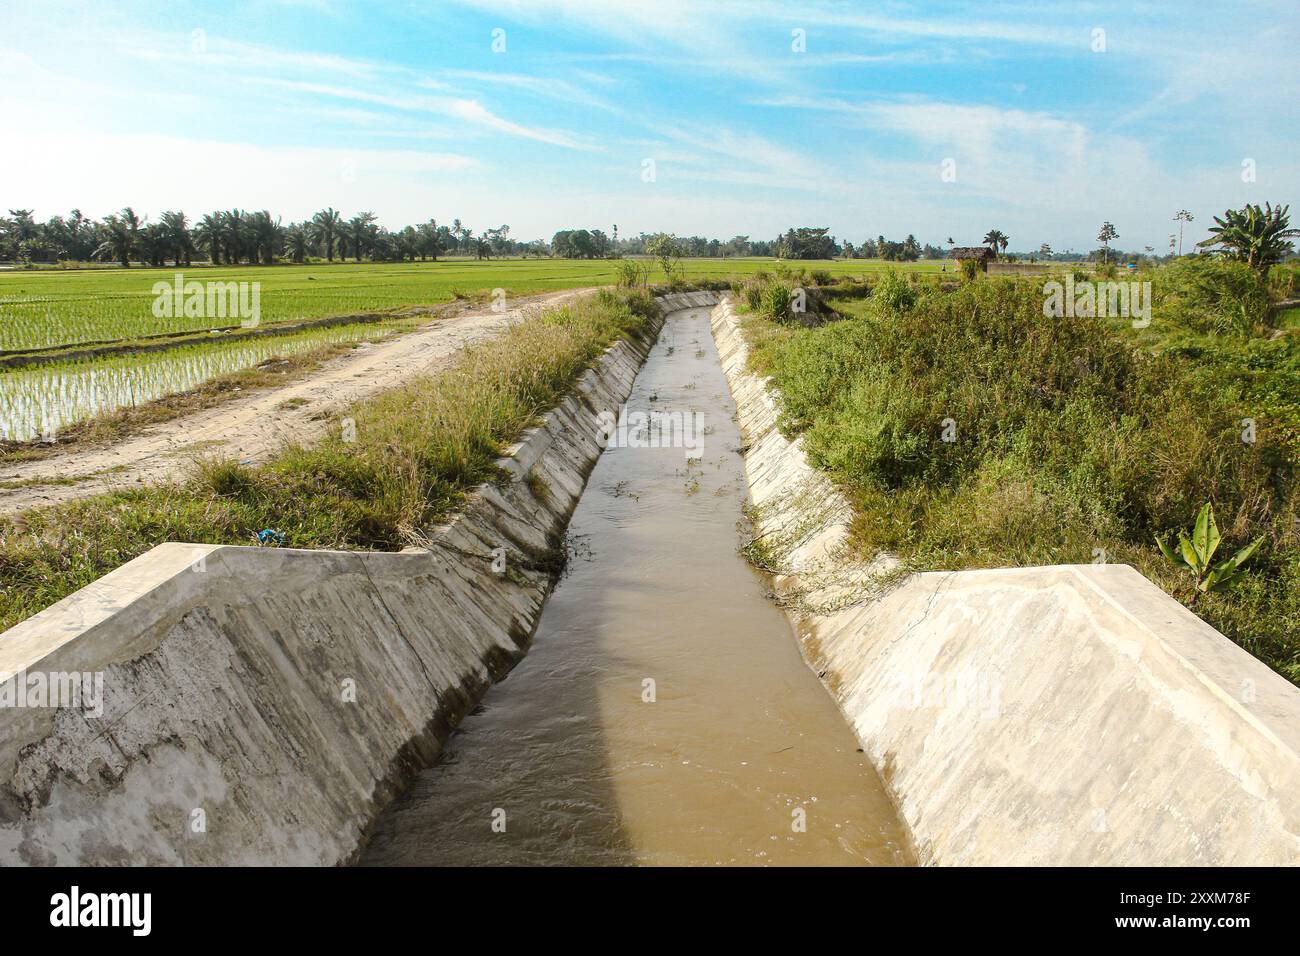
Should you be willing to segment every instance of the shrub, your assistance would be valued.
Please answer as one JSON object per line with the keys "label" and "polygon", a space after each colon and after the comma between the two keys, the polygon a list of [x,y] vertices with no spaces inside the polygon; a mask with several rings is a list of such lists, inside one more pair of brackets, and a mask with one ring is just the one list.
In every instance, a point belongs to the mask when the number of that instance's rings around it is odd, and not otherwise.
{"label": "shrub", "polygon": [[793,318],[792,304],[793,286],[784,280],[773,280],[762,287],[758,312],[771,321],[784,322]]}
{"label": "shrub", "polygon": [[896,313],[912,308],[917,300],[917,289],[895,270],[890,269],[885,272],[872,291],[872,302],[876,304],[877,309],[884,310],[890,313]]}
{"label": "shrub", "polygon": [[1269,273],[1269,288],[1271,297],[1276,301],[1292,299],[1300,297],[1300,260],[1292,260],[1273,267]]}
{"label": "shrub", "polygon": [[1240,439],[1241,420],[1252,413],[1239,399],[1236,387],[1212,366],[1134,349],[1131,336],[1104,320],[1044,316],[1039,286],[996,277],[946,293],[922,294],[913,307],[763,336],[751,355],[780,391],[781,429],[800,436],[812,463],[831,474],[856,504],[854,539],[864,551],[894,550],[919,568],[950,568],[1090,562],[1099,548],[1109,561],[1130,563],[1172,592],[1183,592],[1183,575],[1164,561],[1154,541],[1176,533],[1206,500],[1214,500],[1227,554],[1263,535],[1270,541],[1243,571],[1230,592],[1202,594],[1196,609],[1213,624],[1294,680],[1300,680],[1300,590],[1300,504],[1293,462],[1269,424],[1251,444]]}
{"label": "shrub", "polygon": [[618,272],[618,286],[626,288],[635,288],[644,286],[648,284],[649,272],[641,263],[630,259],[625,259],[619,261]]}
{"label": "shrub", "polygon": [[1198,256],[1183,258],[1157,273],[1153,282],[1153,313],[1155,317],[1201,332],[1248,334],[1257,327],[1265,326],[1269,318],[1269,298],[1267,285],[1246,263],[1217,257]]}

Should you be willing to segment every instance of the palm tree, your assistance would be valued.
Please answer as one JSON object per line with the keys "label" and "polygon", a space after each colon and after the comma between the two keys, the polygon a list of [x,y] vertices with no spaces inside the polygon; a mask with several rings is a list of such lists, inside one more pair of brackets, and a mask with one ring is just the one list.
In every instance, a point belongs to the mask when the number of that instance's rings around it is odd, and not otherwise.
{"label": "palm tree", "polygon": [[220,213],[205,214],[193,230],[193,238],[196,243],[207,248],[209,259],[212,265],[221,265],[221,246],[224,227]]}
{"label": "palm tree", "polygon": [[990,229],[982,241],[982,244],[989,245],[992,251],[996,254],[1000,251],[1004,252],[1008,246],[1009,242],[1009,237],[997,229]]}
{"label": "palm tree", "polygon": [[1289,228],[1289,205],[1272,206],[1267,202],[1262,210],[1258,204],[1247,204],[1242,210],[1227,210],[1223,217],[1214,216],[1215,226],[1209,229],[1211,237],[1197,244],[1199,248],[1211,248],[1233,259],[1245,262],[1260,275],[1261,279],[1266,278],[1271,265],[1280,261],[1292,248],[1291,239],[1300,236],[1300,229]]}
{"label": "palm tree", "polygon": [[287,231],[287,247],[292,261],[296,263],[303,263],[307,258],[310,240],[306,226],[302,224],[294,224]]}
{"label": "palm tree", "polygon": [[369,211],[359,213],[350,220],[347,225],[347,230],[350,235],[354,257],[359,262],[370,235],[371,227],[377,218],[374,213]]}
{"label": "palm tree", "polygon": [[171,254],[176,265],[187,267],[191,266],[191,255],[194,247],[187,219],[183,211],[168,211],[161,214],[160,219],[166,245]]}
{"label": "palm tree", "polygon": [[260,261],[264,264],[272,265],[283,243],[284,235],[279,219],[272,219],[269,211],[262,210],[248,216],[246,222],[250,239],[250,259],[254,262]]}
{"label": "palm tree", "polygon": [[118,214],[105,217],[104,224],[108,238],[94,251],[97,257],[109,255],[117,259],[123,268],[130,268],[130,258],[138,243],[141,221],[131,207],[126,207]]}
{"label": "palm tree", "polygon": [[442,250],[442,240],[441,231],[434,219],[430,220],[419,227],[416,243],[416,247],[422,258],[430,257],[436,262],[439,254]]}
{"label": "palm tree", "polygon": [[313,215],[310,226],[313,239],[323,246],[328,261],[332,263],[336,236],[340,229],[342,221],[341,214],[329,206],[327,209],[320,211]]}
{"label": "palm tree", "polygon": [[160,267],[164,265],[168,254],[171,250],[171,239],[166,229],[160,222],[144,225],[140,231],[136,241],[137,257],[154,267]]}
{"label": "palm tree", "polygon": [[88,242],[93,243],[95,236],[94,224],[86,217],[79,208],[74,208],[70,213],[67,220],[67,224],[70,240],[68,252],[71,258],[78,260],[88,259],[93,253],[93,246],[88,246]]}
{"label": "palm tree", "polygon": [[223,241],[226,253],[226,261],[230,264],[238,264],[245,254],[247,245],[245,213],[237,208],[221,214],[222,230]]}

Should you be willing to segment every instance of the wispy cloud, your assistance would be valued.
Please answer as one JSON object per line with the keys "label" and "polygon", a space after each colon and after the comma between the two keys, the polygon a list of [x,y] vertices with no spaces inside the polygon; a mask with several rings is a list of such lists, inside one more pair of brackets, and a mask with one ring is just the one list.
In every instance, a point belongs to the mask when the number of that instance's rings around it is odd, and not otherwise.
{"label": "wispy cloud", "polygon": [[[593,107],[614,112],[618,111],[618,107],[586,87],[569,81],[548,76],[480,70],[448,69],[440,71],[438,75],[453,81],[460,81],[490,87],[500,87],[558,101]],[[421,83],[437,82],[425,80]]]}

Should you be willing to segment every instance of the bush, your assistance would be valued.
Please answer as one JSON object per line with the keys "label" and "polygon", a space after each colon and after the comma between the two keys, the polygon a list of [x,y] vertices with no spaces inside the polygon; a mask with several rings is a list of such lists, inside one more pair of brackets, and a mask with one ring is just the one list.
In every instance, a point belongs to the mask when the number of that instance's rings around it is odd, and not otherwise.
{"label": "bush", "polygon": [[981,264],[978,260],[970,259],[964,259],[960,261],[962,274],[965,281],[972,282],[978,278],[982,271]]}
{"label": "bush", "polygon": [[794,292],[794,287],[783,280],[772,280],[762,288],[758,310],[762,316],[772,321],[781,322],[788,321],[794,317],[792,306],[792,296]]}
{"label": "bush", "polygon": [[636,260],[624,259],[619,261],[618,272],[618,286],[625,288],[634,288],[647,286],[649,278],[649,270]]}
{"label": "bush", "polygon": [[1294,680],[1300,680],[1300,642],[1293,627],[1300,618],[1300,539],[1294,463],[1272,433],[1262,428],[1253,445],[1240,440],[1241,419],[1249,414],[1230,381],[1182,358],[1134,350],[1132,339],[1103,320],[1045,317],[1037,284],[994,278],[947,294],[927,293],[911,307],[766,337],[752,354],[780,391],[782,431],[800,435],[811,462],[829,472],[856,503],[855,540],[866,551],[893,550],[923,569],[1090,562],[1100,548],[1110,561],[1130,563],[1172,592],[1186,585],[1160,556],[1153,539],[1186,527],[1205,501],[1214,501],[1227,548],[1237,549],[1262,534],[1267,540],[1232,593],[1205,596],[1196,609],[1212,623]]}
{"label": "bush", "polygon": [[888,269],[872,289],[872,301],[878,309],[891,313],[896,313],[910,309],[917,303],[917,290],[911,283],[894,269]]}
{"label": "bush", "polygon": [[1300,260],[1293,260],[1273,266],[1269,271],[1269,288],[1271,297],[1275,301],[1294,299],[1300,297]]}
{"label": "bush", "polygon": [[1156,273],[1153,283],[1153,317],[1204,333],[1228,333],[1244,335],[1267,325],[1269,318],[1269,288],[1246,263],[1217,257],[1196,256],[1183,258]]}

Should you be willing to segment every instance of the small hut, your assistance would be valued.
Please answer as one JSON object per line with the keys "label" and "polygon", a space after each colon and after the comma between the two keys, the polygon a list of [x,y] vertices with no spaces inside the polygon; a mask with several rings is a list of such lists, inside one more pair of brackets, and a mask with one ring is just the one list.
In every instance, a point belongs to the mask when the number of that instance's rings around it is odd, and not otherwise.
{"label": "small hut", "polygon": [[975,260],[979,262],[981,271],[987,273],[989,263],[995,261],[996,257],[992,249],[987,246],[978,246],[976,247],[955,247],[951,249],[949,256],[960,264],[963,260]]}

